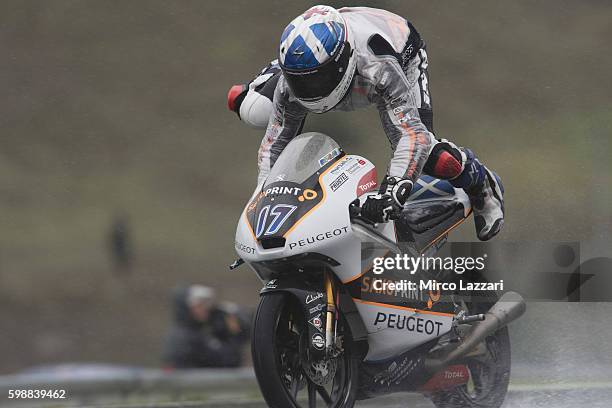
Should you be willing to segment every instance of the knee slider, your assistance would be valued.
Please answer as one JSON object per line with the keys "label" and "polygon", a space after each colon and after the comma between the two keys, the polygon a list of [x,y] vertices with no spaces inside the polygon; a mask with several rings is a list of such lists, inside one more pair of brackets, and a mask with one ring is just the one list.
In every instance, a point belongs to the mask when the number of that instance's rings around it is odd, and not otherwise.
{"label": "knee slider", "polygon": [[425,172],[430,175],[442,179],[453,179],[459,176],[463,171],[466,159],[465,153],[452,143],[445,140],[442,140],[435,144],[430,153],[424,168]]}

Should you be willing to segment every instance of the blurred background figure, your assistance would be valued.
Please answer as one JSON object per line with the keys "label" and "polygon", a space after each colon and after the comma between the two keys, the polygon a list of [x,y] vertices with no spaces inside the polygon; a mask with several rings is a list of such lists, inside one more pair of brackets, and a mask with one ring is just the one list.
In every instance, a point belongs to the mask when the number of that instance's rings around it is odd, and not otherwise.
{"label": "blurred background figure", "polygon": [[174,298],[174,321],[166,340],[163,358],[165,367],[169,368],[236,367],[241,365],[243,358],[243,346],[249,336],[248,317],[246,313],[241,313],[237,305],[226,303],[216,303],[214,289],[200,285],[191,285],[176,288]]}
{"label": "blurred background figure", "polygon": [[125,274],[129,272],[131,268],[132,258],[132,250],[130,229],[128,215],[119,213],[114,217],[108,239],[109,243],[110,254],[113,262],[115,274]]}

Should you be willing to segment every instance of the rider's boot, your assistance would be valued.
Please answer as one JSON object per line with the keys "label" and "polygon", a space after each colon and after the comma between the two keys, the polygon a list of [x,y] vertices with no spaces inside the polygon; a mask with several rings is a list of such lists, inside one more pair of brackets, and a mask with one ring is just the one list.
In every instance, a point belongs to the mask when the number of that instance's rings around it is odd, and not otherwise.
{"label": "rider's boot", "polygon": [[498,234],[502,227],[504,222],[504,204],[503,199],[504,189],[500,179],[494,172],[490,170],[479,161],[471,150],[467,148],[461,148],[464,158],[464,164],[463,169],[460,175],[450,181],[455,187],[463,188],[469,196],[473,211],[477,236],[481,241],[486,241]]}

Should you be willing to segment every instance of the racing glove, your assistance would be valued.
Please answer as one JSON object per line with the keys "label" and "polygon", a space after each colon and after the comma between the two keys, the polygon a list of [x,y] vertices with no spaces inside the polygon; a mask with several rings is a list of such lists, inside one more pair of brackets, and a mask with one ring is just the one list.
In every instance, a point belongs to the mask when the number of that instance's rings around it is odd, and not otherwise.
{"label": "racing glove", "polygon": [[382,183],[378,194],[369,196],[364,203],[361,209],[361,215],[366,218],[374,222],[387,222],[402,209],[404,204],[411,192],[413,185],[412,180],[395,177],[386,176]]}

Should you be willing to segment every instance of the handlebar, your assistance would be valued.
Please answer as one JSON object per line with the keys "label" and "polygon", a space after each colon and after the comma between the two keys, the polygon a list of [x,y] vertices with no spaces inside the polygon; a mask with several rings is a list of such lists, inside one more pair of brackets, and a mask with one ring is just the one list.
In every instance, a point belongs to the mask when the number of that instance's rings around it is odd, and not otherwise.
{"label": "handlebar", "polygon": [[361,216],[361,208],[360,204],[359,199],[354,200],[349,206],[349,211],[350,219],[353,220],[358,220],[362,222],[372,226],[376,228],[377,227],[377,223],[372,221],[369,219],[365,217]]}
{"label": "handlebar", "polygon": [[[377,243],[393,252],[400,255],[402,252],[395,242],[390,240],[379,232],[377,229],[378,224],[361,215],[361,208],[359,200],[358,198],[349,205],[349,212],[351,221],[358,221],[352,224],[354,229],[365,236],[367,239]],[[375,228],[373,229],[367,228],[366,224]]]}
{"label": "handlebar", "polygon": [[[349,214],[351,219],[355,219],[376,227],[377,223],[361,215],[361,208],[359,199],[355,199],[349,206]],[[395,210],[391,213],[390,220],[398,220],[401,214],[401,210]]]}
{"label": "handlebar", "polygon": [[359,200],[358,199],[354,201],[349,205],[349,214],[351,218],[359,217],[361,212],[361,209]]}

